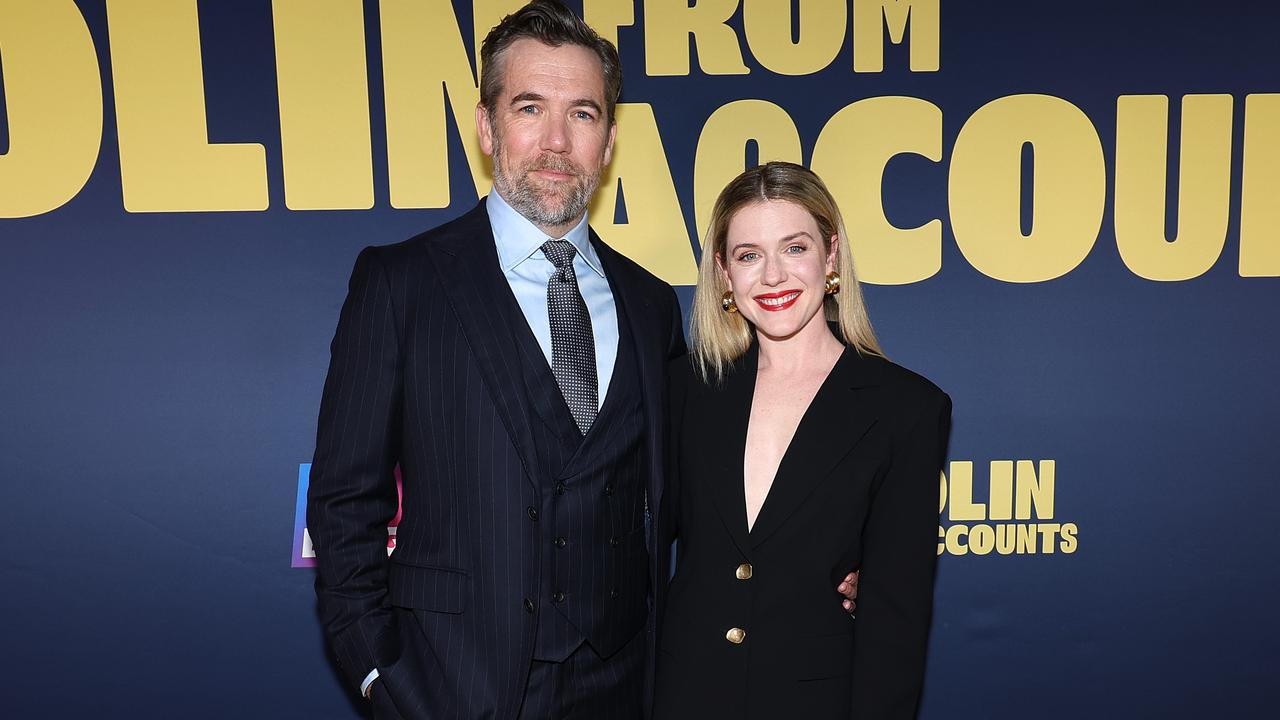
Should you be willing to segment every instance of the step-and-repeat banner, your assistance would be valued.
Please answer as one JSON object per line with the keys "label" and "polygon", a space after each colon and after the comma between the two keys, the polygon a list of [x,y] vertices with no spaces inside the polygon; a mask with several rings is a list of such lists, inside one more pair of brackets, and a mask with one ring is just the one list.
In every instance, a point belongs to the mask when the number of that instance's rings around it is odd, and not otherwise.
{"label": "step-and-repeat banner", "polygon": [[[1280,53],[1280,6],[1263,2],[856,0],[586,0],[570,5],[619,47],[626,74],[616,153],[591,210],[592,225],[611,243],[675,286],[687,307],[710,207],[720,187],[745,167],[770,158],[804,162],[825,178],[844,211],[874,323],[891,358],[934,379],[956,402],[950,459],[939,485],[938,582],[923,718],[1258,717],[1276,712],[1280,666],[1276,534],[1280,510]],[[362,246],[396,242],[467,211],[491,183],[474,134],[477,40],[519,0],[0,0],[0,511],[4,717],[354,717],[365,711],[328,662],[311,592],[313,554],[304,524],[305,486],[329,344],[354,258]]]}

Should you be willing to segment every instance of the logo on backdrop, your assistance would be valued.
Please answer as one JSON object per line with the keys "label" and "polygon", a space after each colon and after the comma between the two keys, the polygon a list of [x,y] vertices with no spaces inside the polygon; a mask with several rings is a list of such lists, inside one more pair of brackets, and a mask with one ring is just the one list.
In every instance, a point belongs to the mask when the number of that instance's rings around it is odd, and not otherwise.
{"label": "logo on backdrop", "polygon": [[[1244,92],[1242,120],[1239,94],[1181,93],[1175,85],[1169,94],[1120,94],[1111,113],[1093,119],[1068,99],[1032,92],[993,98],[963,120],[952,144],[944,149],[943,108],[924,97],[883,96],[859,98],[831,114],[808,150],[788,108],[763,99],[729,97],[701,121],[693,162],[670,163],[654,103],[619,103],[620,139],[591,211],[593,228],[618,249],[672,285],[695,284],[694,239],[704,237],[719,188],[743,170],[745,147],[755,142],[760,158],[810,161],[843,208],[862,282],[892,285],[920,282],[942,271],[944,225],[969,265],[988,277],[1011,283],[1041,283],[1070,273],[1090,254],[1108,217],[1120,259],[1133,274],[1154,281],[1185,281],[1207,273],[1224,254],[1237,259],[1240,277],[1280,277],[1276,158],[1280,156],[1280,92]],[[275,191],[281,191],[288,211],[370,210],[381,202],[400,209],[451,207],[450,141],[460,142],[468,169],[461,183],[484,195],[492,180],[473,125],[479,93],[475,53],[488,29],[519,2],[474,0],[469,12],[457,13],[458,2],[380,2],[381,93],[370,95],[366,48],[366,3],[275,3],[255,21],[274,31],[276,105],[235,107],[245,119],[276,110],[280,119],[233,143],[210,143],[198,7],[194,1],[137,0],[106,4],[111,47],[97,47],[80,10],[70,3],[24,3],[22,12],[4,12],[8,120],[15,131],[0,166],[0,218],[32,217],[56,210],[78,195],[94,172],[105,135],[104,108],[114,108],[122,201],[128,212],[266,211]],[[814,76],[850,84],[856,74],[885,73],[887,44],[906,46],[906,71],[942,73],[941,0],[859,0],[805,4],[801,13],[789,3],[744,3],[741,31],[721,16],[733,1],[715,7],[677,3],[585,3],[586,20],[611,40],[620,40],[619,28],[642,25],[644,38],[623,37],[622,49],[644,57],[628,68],[649,78],[710,77],[747,75],[761,70],[785,77]],[[946,205],[916,228],[891,224],[883,206],[885,169],[898,156],[917,156],[938,165],[933,176],[947,187]],[[371,105],[386,117],[386,195],[377,195]],[[1179,164],[1176,238],[1167,235],[1168,164],[1176,154]],[[279,143],[282,187],[270,187],[269,156]],[[658,107],[680,105],[681,83],[654,98]],[[1180,117],[1180,145],[1171,148],[1169,128],[1172,117]],[[853,62],[836,60],[852,35]],[[109,53],[111,74],[106,86],[100,60]],[[696,140],[682,127],[677,144]],[[748,67],[744,44],[760,67]],[[889,64],[902,70],[902,49]]]}
{"label": "logo on backdrop", "polygon": [[1072,554],[1078,549],[1078,528],[1076,523],[1055,519],[1056,462],[1052,460],[994,460],[989,463],[985,485],[988,490],[985,503],[974,498],[974,463],[970,461],[952,461],[940,479],[940,523],[938,531],[938,555],[989,555]]}
{"label": "logo on backdrop", "polygon": [[[304,463],[299,466],[291,568],[309,568],[315,566],[315,553],[313,544],[306,526],[306,507],[311,463]],[[397,531],[401,518],[401,510],[398,504],[397,512],[390,522],[388,528],[387,551],[389,555],[395,548]],[[402,503],[403,493],[401,472],[398,465],[394,471],[399,499]]]}

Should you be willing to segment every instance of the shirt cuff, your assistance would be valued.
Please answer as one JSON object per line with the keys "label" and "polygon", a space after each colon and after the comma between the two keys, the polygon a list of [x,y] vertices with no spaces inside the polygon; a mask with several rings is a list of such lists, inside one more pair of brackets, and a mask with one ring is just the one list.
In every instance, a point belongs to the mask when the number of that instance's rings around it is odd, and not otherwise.
{"label": "shirt cuff", "polygon": [[360,690],[362,695],[366,698],[370,698],[370,689],[373,682],[380,676],[379,671],[375,668],[368,674],[361,684]]}

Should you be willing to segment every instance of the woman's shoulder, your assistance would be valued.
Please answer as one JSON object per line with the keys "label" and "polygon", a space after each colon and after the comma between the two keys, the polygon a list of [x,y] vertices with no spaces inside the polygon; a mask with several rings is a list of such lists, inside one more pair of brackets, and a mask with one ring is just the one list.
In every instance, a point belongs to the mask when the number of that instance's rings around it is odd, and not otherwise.
{"label": "woman's shoulder", "polygon": [[709,385],[705,380],[693,353],[689,353],[669,361],[667,374],[670,393],[676,397],[683,397],[700,394],[708,389]]}
{"label": "woman's shoulder", "polygon": [[947,393],[925,376],[883,357],[860,352],[858,361],[867,375],[871,376],[893,404],[903,409],[918,412],[950,410],[951,400]]}
{"label": "woman's shoulder", "polygon": [[685,398],[692,387],[694,387],[698,377],[692,353],[688,353],[668,361],[666,374],[668,395],[672,398]]}
{"label": "woman's shoulder", "polygon": [[667,370],[668,383],[673,387],[686,388],[692,380],[698,378],[693,353],[688,353],[668,361]]}
{"label": "woman's shoulder", "polygon": [[746,355],[739,357],[728,366],[721,377],[715,377],[713,370],[701,367],[694,353],[690,353],[669,361],[667,375],[669,384],[673,392],[678,392],[695,394],[720,393],[735,382],[747,363]]}
{"label": "woman's shoulder", "polygon": [[668,375],[673,381],[678,378],[683,379],[691,377],[695,370],[694,363],[694,358],[692,353],[687,353],[668,361]]}

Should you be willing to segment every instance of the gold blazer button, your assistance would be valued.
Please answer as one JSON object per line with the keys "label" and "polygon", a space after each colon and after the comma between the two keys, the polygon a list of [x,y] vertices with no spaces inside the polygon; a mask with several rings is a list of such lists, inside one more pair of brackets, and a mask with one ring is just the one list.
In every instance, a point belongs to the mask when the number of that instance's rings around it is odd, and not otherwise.
{"label": "gold blazer button", "polygon": [[752,577],[753,569],[751,565],[747,563],[744,563],[737,566],[735,573],[736,578],[740,580],[747,580]]}
{"label": "gold blazer button", "polygon": [[725,637],[730,642],[734,644],[741,644],[745,639],[746,635],[745,630],[735,627],[728,630]]}

